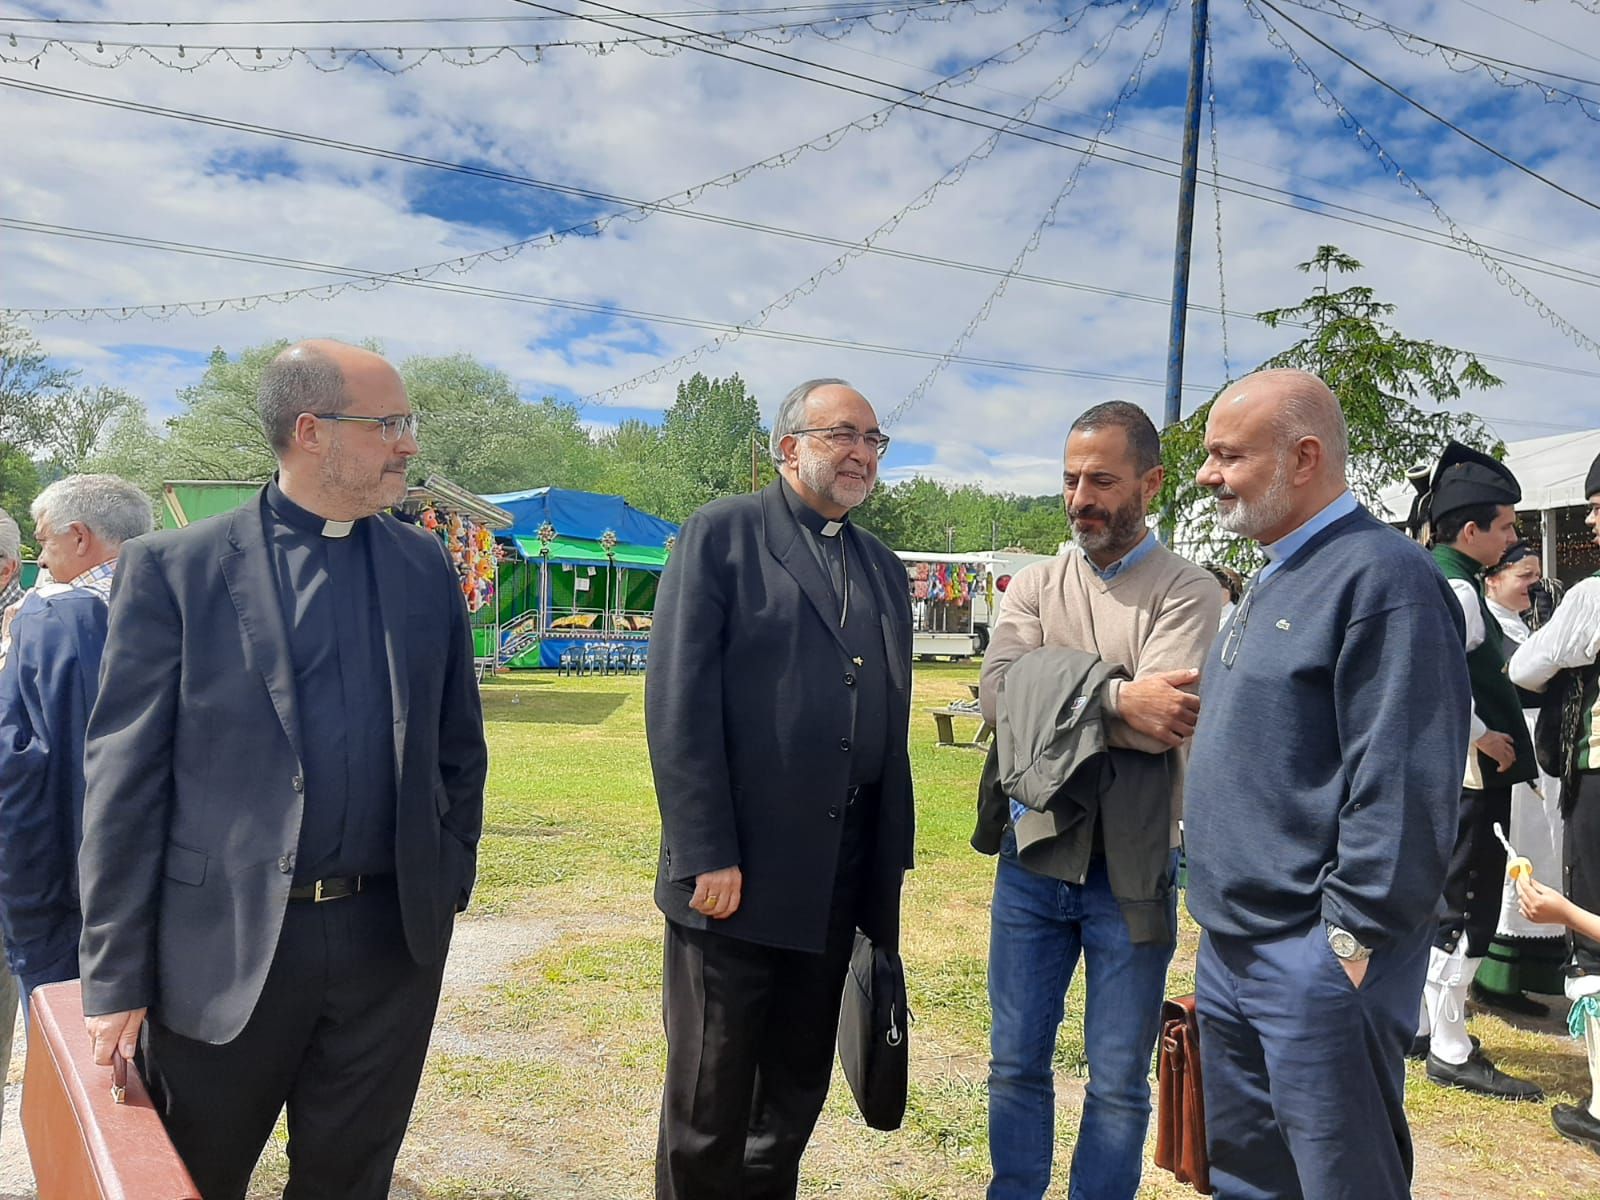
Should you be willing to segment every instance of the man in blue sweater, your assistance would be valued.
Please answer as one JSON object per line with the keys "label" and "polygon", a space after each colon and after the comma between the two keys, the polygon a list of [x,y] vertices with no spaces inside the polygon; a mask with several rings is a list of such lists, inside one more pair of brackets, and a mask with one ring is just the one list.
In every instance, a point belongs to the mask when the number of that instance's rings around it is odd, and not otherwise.
{"label": "man in blue sweater", "polygon": [[1267,560],[1215,643],[1202,676],[1201,709],[1185,787],[1189,909],[1205,931],[1196,969],[1212,1183],[1225,1200],[1398,1200],[1409,1196],[1413,1152],[1403,1107],[1404,1055],[1412,1037],[1456,824],[1471,705],[1460,608],[1425,551],[1363,510],[1346,485],[1347,432],[1337,400],[1322,381],[1302,371],[1276,370],[1248,376],[1220,395],[1209,417],[1199,483],[1214,490],[1222,527],[1261,544]]}
{"label": "man in blue sweater", "polygon": [[107,632],[107,596],[121,543],[151,530],[151,502],[135,485],[107,475],[74,475],[54,482],[31,505],[40,549],[41,580],[25,597],[11,624],[11,646],[0,672],[0,921],[8,963],[21,984],[23,1000],[41,984],[79,978],[78,945],[82,922],[77,868],[84,792],[84,740],[90,711],[98,693],[98,675]]}

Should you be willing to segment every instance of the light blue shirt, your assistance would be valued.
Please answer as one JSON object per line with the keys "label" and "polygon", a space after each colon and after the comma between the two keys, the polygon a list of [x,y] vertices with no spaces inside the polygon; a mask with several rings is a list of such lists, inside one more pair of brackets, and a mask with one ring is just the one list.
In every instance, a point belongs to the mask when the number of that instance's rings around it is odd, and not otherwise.
{"label": "light blue shirt", "polygon": [[1293,531],[1271,544],[1262,547],[1268,561],[1256,578],[1255,583],[1262,582],[1297,553],[1318,533],[1340,519],[1357,510],[1358,502],[1348,488],[1333,501]]}
{"label": "light blue shirt", "polygon": [[1087,564],[1102,581],[1109,582],[1123,571],[1130,569],[1151,551],[1156,543],[1156,538],[1147,530],[1145,537],[1132,549],[1120,559],[1104,568],[1099,567],[1089,556],[1086,550],[1082,551]]}

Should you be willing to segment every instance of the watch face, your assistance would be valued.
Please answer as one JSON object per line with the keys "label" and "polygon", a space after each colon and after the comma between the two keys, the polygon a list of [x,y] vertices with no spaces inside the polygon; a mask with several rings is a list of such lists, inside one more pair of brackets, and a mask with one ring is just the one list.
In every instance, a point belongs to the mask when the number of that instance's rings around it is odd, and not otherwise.
{"label": "watch face", "polygon": [[1329,932],[1329,944],[1335,955],[1342,959],[1349,959],[1357,952],[1357,943],[1353,935],[1343,930]]}

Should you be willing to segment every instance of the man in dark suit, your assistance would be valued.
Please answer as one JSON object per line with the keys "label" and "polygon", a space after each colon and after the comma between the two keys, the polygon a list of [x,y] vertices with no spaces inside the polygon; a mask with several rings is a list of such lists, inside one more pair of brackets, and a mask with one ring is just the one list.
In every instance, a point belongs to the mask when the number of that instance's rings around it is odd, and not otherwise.
{"label": "man in dark suit", "polygon": [[423,1064],[455,914],[465,907],[473,881],[487,761],[468,625],[457,579],[436,538],[378,513],[403,499],[416,428],[401,378],[375,353],[317,340],[287,348],[262,373],[258,403],[279,470],[262,492],[229,514],[125,544],[113,590],[100,693],[88,729],[82,874],[82,991],[97,1063],[138,1051],[170,1133],[207,1200],[243,1197],[256,1158],[287,1103],[292,1198],[385,1198]]}
{"label": "man in dark suit", "polygon": [[798,1164],[828,1090],[843,981],[857,927],[881,945],[897,945],[902,874],[911,864],[914,816],[907,742],[910,676],[910,612],[904,564],[847,516],[871,492],[887,441],[867,400],[840,379],[804,383],[785,399],[770,442],[780,478],[760,493],[714,501],[685,522],[658,592],[646,697],[646,728],[663,828],[655,898],[666,920],[664,1002],[668,1055],[658,1148],[656,1195],[663,1200],[752,1200],[796,1195]]}

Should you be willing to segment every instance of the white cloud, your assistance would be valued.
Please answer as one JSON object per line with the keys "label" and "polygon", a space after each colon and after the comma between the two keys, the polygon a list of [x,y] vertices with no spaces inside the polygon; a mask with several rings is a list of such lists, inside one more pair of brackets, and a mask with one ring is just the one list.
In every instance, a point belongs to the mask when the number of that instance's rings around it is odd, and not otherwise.
{"label": "white cloud", "polygon": [[[625,48],[598,58],[579,50],[550,51],[540,66],[427,67],[393,78],[364,69],[323,76],[302,64],[259,76],[219,65],[184,75],[146,63],[100,72],[52,53],[38,69],[4,67],[15,78],[450,160],[635,198],[661,197],[805,140],[877,107],[873,101],[690,51],[659,59]],[[544,232],[552,198],[534,189],[485,189],[466,176],[2,89],[8,169],[0,180],[0,215],[378,270],[397,270]],[[526,395],[606,389],[710,340],[701,329],[596,320],[539,305],[396,286],[195,319],[34,323],[47,347],[95,380],[130,387],[163,413],[209,351],[310,334],[379,339],[394,357],[465,350],[507,371]],[[1394,321],[1407,332],[1503,356],[1598,371],[1599,365],[1464,253],[1225,194],[1223,246],[1229,306],[1246,312],[1293,303],[1316,283],[1291,269],[1331,240],[1368,265],[1360,281],[1400,307]],[[826,266],[839,249],[666,214],[441,279],[539,296],[736,324]],[[1444,233],[1431,213],[1360,148],[1241,8],[1214,12],[1222,170]],[[929,447],[924,462],[886,464],[886,479],[911,471],[1031,493],[1056,490],[1064,428],[1088,404],[1119,396],[1160,414],[1160,388],[951,365],[894,429],[898,444]],[[1600,274],[1600,231],[1590,210],[1444,132],[1296,34],[1292,41],[1410,172],[1480,241]],[[900,110],[880,128],[702,195],[693,211],[846,239],[861,238],[980,143],[985,130]],[[319,278],[286,269],[5,231],[4,307],[203,300],[315,284]],[[1571,107],[1551,106],[1296,7],[1297,18],[1426,103],[1585,195],[1600,195],[1593,122]],[[1175,183],[1169,176],[1093,161],[1024,269],[1032,274],[1164,298],[1170,286]],[[1162,305],[1017,280],[965,348],[972,356],[1157,380],[1164,376],[1167,312]],[[993,276],[862,255],[768,322],[777,330],[942,353],[995,284]],[[1008,137],[994,154],[905,220],[885,246],[996,267],[1010,262],[1076,161],[1070,152]],[[993,51],[1043,26],[1056,11],[1014,0],[1000,11],[828,42],[802,38],[782,53],[921,88],[937,66]],[[1518,6],[1514,16],[1531,34],[1460,3],[1374,3],[1365,6],[1445,41],[1583,76],[1599,19],[1573,5]],[[797,378],[844,374],[887,413],[924,377],[928,362],[744,336],[684,370],[743,374],[770,411]],[[1480,403],[1508,439],[1600,420],[1593,379],[1492,362],[1508,385]],[[1157,72],[1123,114],[1111,141],[1168,158],[1177,156],[1188,9],[1176,13]],[[963,102],[1014,112],[1124,14],[1091,12],[1078,32],[949,94]],[[1034,119],[1088,134],[1148,41],[1150,21],[1115,38],[1104,60]],[[513,26],[408,26],[370,36],[413,43],[593,35],[582,22],[523,22]],[[1203,188],[1197,207],[1191,298],[1216,303],[1217,261],[1212,198]],[[1219,322],[1197,311],[1190,319],[1186,378],[1208,386],[1224,379]],[[1519,279],[1597,338],[1590,286],[1516,269]],[[1227,331],[1234,374],[1282,348],[1293,333],[1234,318]],[[171,16],[221,21],[263,15],[260,5],[170,2]],[[53,5],[47,16],[146,17],[130,0]],[[677,376],[622,394],[618,405],[665,409]],[[292,164],[292,175],[215,169],[238,162]],[[394,7],[361,0],[340,15],[397,16]],[[346,40],[350,30],[272,31],[272,36]],[[325,11],[306,3],[272,8],[272,18]],[[435,16],[448,6],[414,0],[402,13]],[[197,45],[220,31],[185,30]]]}

